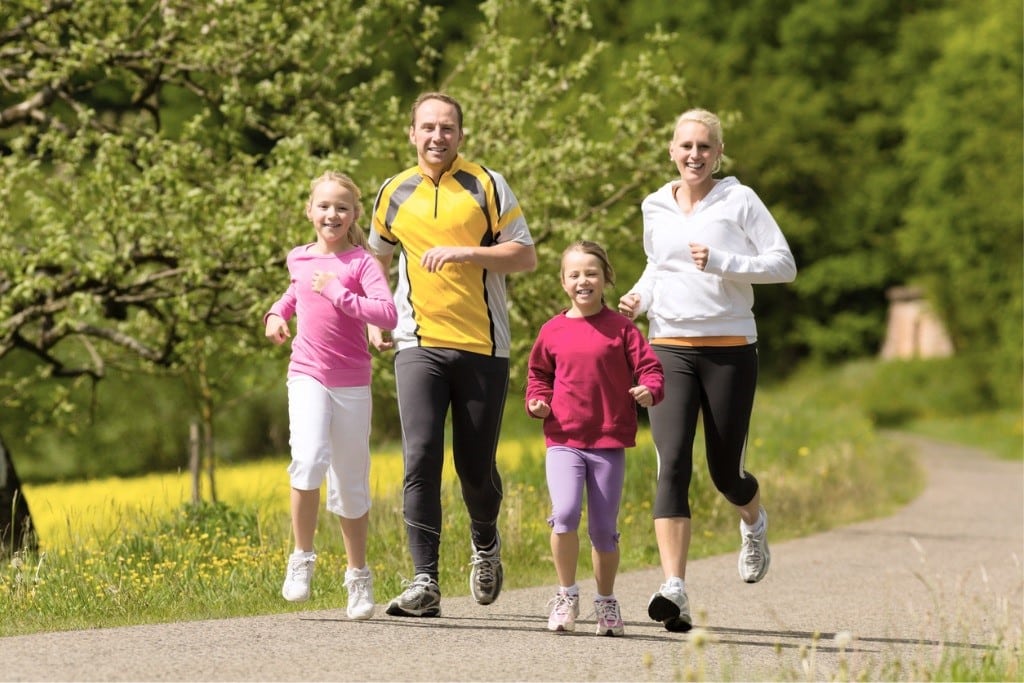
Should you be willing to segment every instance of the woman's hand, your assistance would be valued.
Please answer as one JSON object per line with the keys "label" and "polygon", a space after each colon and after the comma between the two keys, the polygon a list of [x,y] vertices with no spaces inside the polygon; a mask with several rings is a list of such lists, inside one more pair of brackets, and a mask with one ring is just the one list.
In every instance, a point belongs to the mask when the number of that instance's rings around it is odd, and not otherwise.
{"label": "woman's hand", "polygon": [[706,245],[690,242],[689,244],[691,252],[691,256],[698,270],[704,271],[708,263],[709,249]]}
{"label": "woman's hand", "polygon": [[620,298],[618,305],[618,310],[620,313],[628,318],[632,319],[636,316],[640,301],[640,296],[635,293],[628,293]]}

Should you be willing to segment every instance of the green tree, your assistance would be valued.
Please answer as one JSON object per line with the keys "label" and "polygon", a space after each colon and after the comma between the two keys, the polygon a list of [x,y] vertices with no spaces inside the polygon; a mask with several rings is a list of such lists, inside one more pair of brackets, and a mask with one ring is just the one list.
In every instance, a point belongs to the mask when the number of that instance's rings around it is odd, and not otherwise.
{"label": "green tree", "polygon": [[[892,238],[900,222],[904,175],[896,159],[903,136],[900,117],[904,95],[918,75],[894,71],[889,62],[901,39],[901,24],[911,13],[908,7],[883,0],[801,0],[757,3],[761,16],[750,19],[769,22],[769,36],[744,50],[726,51],[738,55],[721,81],[726,92],[724,106],[742,112],[742,121],[731,133],[731,144],[736,151],[735,173],[750,181],[773,207],[796,253],[800,273],[792,288],[776,288],[763,299],[764,309],[772,312],[765,332],[784,335],[786,347],[802,347],[811,355],[826,361],[873,354],[878,350],[885,327],[885,289],[902,281],[902,263]],[[922,2],[914,10],[926,11],[931,3]]]}
{"label": "green tree", "polygon": [[[212,442],[212,408],[229,385],[216,381],[217,369],[240,368],[253,353],[267,353],[258,330],[261,312],[286,284],[283,261],[287,246],[309,238],[302,208],[309,179],[328,166],[361,176],[360,158],[388,158],[392,144],[390,137],[366,134],[397,115],[390,64],[425,50],[437,18],[409,0],[364,3],[178,2],[9,2],[0,18],[0,48],[5,56],[0,89],[0,198],[0,361],[19,353],[19,362],[3,363],[4,403],[16,406],[38,382],[58,387],[41,420],[67,408],[75,393],[64,382],[96,381],[115,371],[168,372],[192,379],[208,447]],[[31,371],[24,372],[26,357],[34,360]]]}
{"label": "green tree", "polygon": [[[727,161],[724,171],[756,189],[779,221],[797,257],[800,273],[794,285],[758,287],[756,304],[764,363],[770,372],[790,367],[808,355],[828,360],[875,352],[884,329],[885,305],[884,290],[898,278],[899,262],[876,258],[898,222],[899,204],[886,201],[898,195],[899,175],[894,159],[901,138],[899,94],[905,91],[912,73],[899,80],[878,78],[899,39],[901,21],[910,8],[882,0],[860,0],[852,3],[835,0],[695,0],[684,7],[668,0],[627,3],[598,0],[591,4],[598,32],[616,45],[603,68],[610,69],[616,57],[645,47],[645,34],[657,27],[679,33],[673,67],[686,78],[687,90],[658,93],[658,116],[668,122],[684,109],[699,105],[716,111],[724,118]],[[651,189],[674,171],[663,161],[651,167],[646,186]],[[606,78],[610,92],[630,91],[635,81]]]}
{"label": "green tree", "polygon": [[[48,408],[75,402],[74,382],[91,383],[116,372],[166,372],[185,377],[199,390],[194,412],[215,410],[240,387],[222,378],[226,368],[244,374],[254,358],[274,353],[261,337],[261,314],[285,286],[284,257],[290,247],[311,237],[302,212],[309,180],[326,167],[351,173],[370,196],[384,177],[416,161],[407,139],[408,107],[414,96],[399,81],[411,81],[416,90],[444,88],[464,101],[467,113],[466,154],[505,173],[520,197],[542,252],[541,272],[532,277],[512,278],[517,378],[521,376],[532,335],[541,322],[564,305],[557,282],[557,257],[566,242],[584,233],[610,245],[637,239],[631,224],[651,160],[662,152],[666,121],[652,113],[662,91],[682,92],[680,70],[671,58],[672,36],[661,34],[619,67],[618,78],[635,80],[635,101],[608,102],[594,73],[595,59],[609,46],[591,36],[586,2],[483,2],[464,32],[469,41],[456,47],[438,37],[440,8],[408,1],[275,3],[271,2],[176,3],[34,2],[10,2],[0,22],[0,50],[13,58],[0,83],[0,198],[0,376],[7,405],[18,402],[38,385],[62,388]],[[375,360],[377,417],[393,409],[390,357]],[[588,46],[566,59],[568,44]]]}
{"label": "green tree", "polygon": [[958,350],[976,359],[984,377],[981,387],[995,403],[1021,403],[1022,349],[1024,263],[1024,208],[1021,201],[1024,179],[1022,159],[1024,120],[1021,4],[990,1],[954,6],[914,25],[918,33],[936,37],[931,51],[906,52],[908,62],[926,56],[924,77],[910,95],[903,119],[908,134],[900,156],[914,182],[909,186],[898,243],[911,267],[911,276],[928,290],[948,324]]}

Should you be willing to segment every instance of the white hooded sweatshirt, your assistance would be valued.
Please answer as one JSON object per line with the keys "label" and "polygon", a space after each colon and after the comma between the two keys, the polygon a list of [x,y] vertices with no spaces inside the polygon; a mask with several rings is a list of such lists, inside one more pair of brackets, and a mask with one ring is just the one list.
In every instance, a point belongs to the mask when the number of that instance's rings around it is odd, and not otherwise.
{"label": "white hooded sweatshirt", "polygon": [[[709,194],[696,205],[690,215],[684,214],[674,199],[673,188],[679,181],[667,183],[642,201],[644,228],[643,241],[647,262],[644,272],[629,292],[640,295],[639,313],[647,312],[650,338],[725,336],[745,336],[750,343],[757,340],[756,326],[752,308],[754,300],[752,285],[791,282],[796,276],[796,265],[788,244],[778,225],[764,204],[754,191],[731,176],[718,181]],[[708,245],[709,253],[705,270],[699,270],[690,255],[690,242]]]}

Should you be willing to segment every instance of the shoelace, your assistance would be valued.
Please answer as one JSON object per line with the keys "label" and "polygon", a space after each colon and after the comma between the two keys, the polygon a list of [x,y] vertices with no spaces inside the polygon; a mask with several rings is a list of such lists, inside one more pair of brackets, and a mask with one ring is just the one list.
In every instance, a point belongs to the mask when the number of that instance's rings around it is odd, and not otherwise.
{"label": "shoelace", "polygon": [[744,546],[746,550],[745,555],[745,563],[752,568],[757,568],[762,561],[762,553],[761,544],[754,533],[748,532],[744,532]]}
{"label": "shoelace", "polygon": [[369,577],[353,577],[346,580],[344,583],[345,588],[355,597],[368,597],[369,591]]}
{"label": "shoelace", "polygon": [[612,624],[619,622],[621,619],[618,602],[611,600],[603,600],[595,602],[595,613],[599,621]]}
{"label": "shoelace", "polygon": [[494,582],[495,578],[494,568],[495,560],[490,557],[484,557],[478,553],[474,553],[471,561],[471,565],[477,568],[478,574],[477,574],[479,583],[484,584],[489,584]]}
{"label": "shoelace", "polygon": [[429,577],[425,577],[423,578],[415,578],[412,580],[402,579],[401,584],[403,588],[403,592],[414,590],[420,592],[424,592],[432,587],[433,583]]}
{"label": "shoelace", "polygon": [[307,580],[310,574],[316,555],[306,558],[292,558],[289,563],[288,571],[290,579],[296,579],[300,577]]}
{"label": "shoelace", "polygon": [[549,601],[547,606],[558,616],[569,616],[574,610],[574,604],[573,597],[565,593],[559,593]]}

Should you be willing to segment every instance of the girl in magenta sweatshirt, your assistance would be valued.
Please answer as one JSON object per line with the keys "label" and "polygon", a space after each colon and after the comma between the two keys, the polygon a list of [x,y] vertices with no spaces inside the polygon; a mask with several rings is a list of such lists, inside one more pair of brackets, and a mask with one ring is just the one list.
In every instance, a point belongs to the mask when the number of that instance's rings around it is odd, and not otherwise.
{"label": "girl in magenta sweatshirt", "polygon": [[551,528],[551,545],[560,587],[552,601],[547,629],[557,632],[574,630],[579,611],[579,589],[575,576],[579,551],[578,526],[581,518],[584,487],[587,493],[589,531],[597,590],[595,605],[598,635],[623,635],[624,626],[613,588],[619,562],[617,519],[625,476],[625,449],[635,446],[637,423],[636,406],[651,407],[663,398],[663,375],[661,365],[643,335],[630,320],[605,306],[603,289],[614,283],[614,273],[604,249],[595,243],[582,240],[570,245],[563,254],[560,279],[572,306],[542,325],[529,359],[526,407],[531,416],[543,419],[546,444],[546,474],[553,509],[548,521]]}

